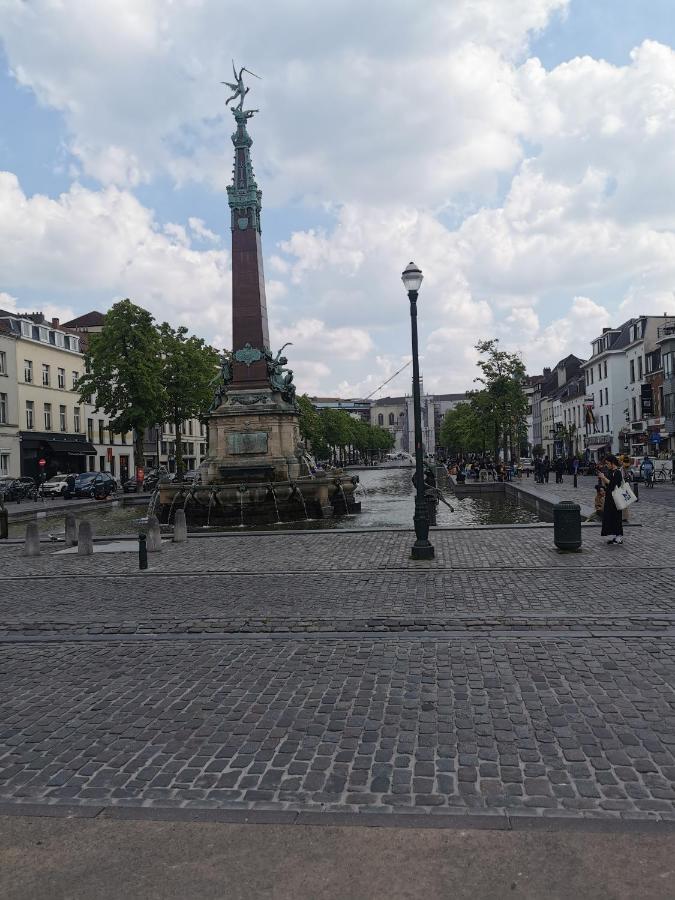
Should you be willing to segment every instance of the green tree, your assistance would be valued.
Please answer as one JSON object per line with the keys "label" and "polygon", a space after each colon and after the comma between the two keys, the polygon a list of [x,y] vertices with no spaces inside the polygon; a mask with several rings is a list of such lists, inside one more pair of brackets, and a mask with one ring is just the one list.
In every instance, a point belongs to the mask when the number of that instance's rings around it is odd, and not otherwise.
{"label": "green tree", "polygon": [[325,445],[322,422],[319,413],[306,393],[297,398],[299,410],[299,425],[301,437],[312,449],[314,453],[319,453],[321,448]]}
{"label": "green tree", "polygon": [[175,330],[165,321],[159,328],[164,403],[160,420],[170,422],[175,426],[176,442],[176,466],[177,480],[182,482],[184,473],[183,446],[181,431],[182,423],[191,418],[202,417],[208,410],[212,400],[213,391],[212,382],[218,368],[219,354],[202,339],[188,335],[188,329],[182,326]]}
{"label": "green tree", "polygon": [[493,446],[496,459],[502,447],[504,460],[518,452],[526,425],[527,399],[524,390],[526,371],[523,363],[519,356],[499,349],[499,339],[478,342],[476,348],[482,357],[477,363],[482,374],[475,380],[483,385],[483,392],[486,396],[482,403],[485,410],[491,412],[493,428]]}
{"label": "green tree", "polygon": [[100,409],[109,417],[110,427],[117,433],[134,432],[134,461],[136,468],[144,465],[144,430],[159,421],[164,404],[160,339],[151,314],[127,299],[115,304],[106,315],[102,331],[91,335],[85,357],[85,373],[78,381],[77,388],[80,393],[80,402],[86,402],[92,397],[97,413]]}
{"label": "green tree", "polygon": [[487,424],[480,408],[482,403],[476,397],[472,397],[470,401],[461,403],[445,414],[440,431],[440,445],[453,454],[469,452],[484,452],[485,448]]}

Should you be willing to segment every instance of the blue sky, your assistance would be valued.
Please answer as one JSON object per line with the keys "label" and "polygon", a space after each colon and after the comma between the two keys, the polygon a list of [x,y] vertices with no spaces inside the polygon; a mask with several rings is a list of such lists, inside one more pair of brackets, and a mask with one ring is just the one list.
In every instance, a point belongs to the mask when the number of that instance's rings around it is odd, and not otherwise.
{"label": "blue sky", "polygon": [[[410,257],[426,272],[421,329],[425,385],[436,390],[459,390],[472,384],[476,340],[497,335],[507,347],[522,351],[532,372],[573,351],[583,357],[597,329],[638,312],[671,311],[674,238],[672,171],[675,124],[675,26],[670,2],[623,0],[430,0],[423,8],[410,0],[374,0],[368,7],[342,0],[320,17],[310,0],[274,4],[267,0],[242,15],[237,3],[211,0],[179,9],[163,0],[64,0],[59,9],[45,0],[0,0],[0,106],[6,127],[0,140],[0,296],[5,306],[42,308],[55,315],[77,314],[130,295],[160,318],[183,322],[221,347],[229,345],[229,232],[225,189],[231,169],[231,123],[220,84],[235,52],[265,79],[250,84],[260,113],[251,123],[255,171],[263,191],[263,235],[273,344],[293,340],[292,360],[301,389],[325,393],[368,394],[404,362],[410,347],[405,302],[398,277]],[[387,389],[406,390],[405,374]]]}

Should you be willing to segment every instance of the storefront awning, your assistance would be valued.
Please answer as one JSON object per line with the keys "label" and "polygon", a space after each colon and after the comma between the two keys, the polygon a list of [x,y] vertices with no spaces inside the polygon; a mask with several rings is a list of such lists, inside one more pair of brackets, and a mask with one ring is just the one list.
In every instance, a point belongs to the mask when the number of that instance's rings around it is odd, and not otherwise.
{"label": "storefront awning", "polygon": [[50,451],[56,454],[65,454],[79,456],[97,455],[97,450],[92,443],[76,435],[55,435],[51,433],[33,433],[28,435],[24,434],[21,435],[22,450],[31,450]]}
{"label": "storefront awning", "polygon": [[84,441],[68,441],[52,442],[48,442],[50,448],[54,453],[58,453],[78,456],[83,455],[96,455],[97,451],[92,443]]}

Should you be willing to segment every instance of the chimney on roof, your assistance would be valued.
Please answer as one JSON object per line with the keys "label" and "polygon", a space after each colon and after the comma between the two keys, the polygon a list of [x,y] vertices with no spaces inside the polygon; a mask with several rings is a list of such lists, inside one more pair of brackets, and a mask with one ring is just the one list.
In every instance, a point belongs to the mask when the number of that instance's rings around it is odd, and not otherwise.
{"label": "chimney on roof", "polygon": [[52,327],[56,329],[57,328],[59,328],[60,322],[59,318],[53,316],[52,321]]}
{"label": "chimney on roof", "polygon": [[547,367],[543,369],[543,375],[546,377],[551,375],[551,368],[549,367]]}

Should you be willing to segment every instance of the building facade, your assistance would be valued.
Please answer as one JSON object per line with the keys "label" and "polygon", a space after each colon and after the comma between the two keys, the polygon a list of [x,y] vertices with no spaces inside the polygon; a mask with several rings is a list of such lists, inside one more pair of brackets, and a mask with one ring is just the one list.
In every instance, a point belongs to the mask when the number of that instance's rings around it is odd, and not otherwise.
{"label": "building facade", "polygon": [[20,451],[20,430],[18,396],[17,361],[16,345],[17,337],[8,331],[8,327],[4,321],[0,319],[0,477],[5,476],[17,477],[21,474]]}

